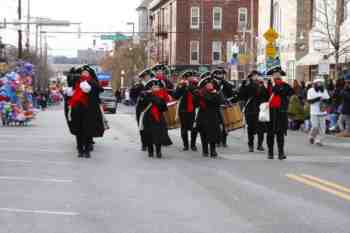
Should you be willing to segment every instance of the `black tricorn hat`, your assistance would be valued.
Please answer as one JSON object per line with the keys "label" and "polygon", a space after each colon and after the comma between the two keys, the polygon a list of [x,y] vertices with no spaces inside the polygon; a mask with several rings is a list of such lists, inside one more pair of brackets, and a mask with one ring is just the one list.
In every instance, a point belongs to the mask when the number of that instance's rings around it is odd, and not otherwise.
{"label": "black tricorn hat", "polygon": [[282,66],[275,66],[277,67],[273,67],[268,70],[267,75],[268,76],[270,76],[274,74],[275,73],[280,73],[281,76],[286,76],[285,70],[284,72],[281,67]]}
{"label": "black tricorn hat", "polygon": [[198,87],[201,88],[205,87],[208,83],[213,83],[216,89],[217,89],[218,85],[217,81],[211,77],[207,77],[202,79],[201,80],[198,84]]}
{"label": "black tricorn hat", "polygon": [[207,71],[203,73],[200,75],[200,78],[201,80],[209,77],[211,78],[211,72]]}
{"label": "black tricorn hat", "polygon": [[89,73],[93,79],[97,80],[97,76],[96,72],[93,68],[88,65],[83,65],[83,66],[77,69],[77,72],[80,74],[84,71],[90,72]]}
{"label": "black tricorn hat", "polygon": [[166,65],[162,64],[158,64],[154,66],[150,69],[154,72],[160,71],[160,70],[165,72],[168,71],[168,67]]}
{"label": "black tricorn hat", "polygon": [[192,70],[188,70],[184,72],[181,74],[182,79],[183,78],[186,79],[192,77],[198,77],[200,76],[198,72]]}
{"label": "black tricorn hat", "polygon": [[154,72],[150,69],[147,69],[143,70],[143,71],[139,73],[138,77],[141,78],[141,79],[146,77],[147,76],[151,76],[149,77],[154,78],[155,76]]}
{"label": "black tricorn hat", "polygon": [[225,69],[223,68],[219,68],[214,70],[213,70],[211,74],[213,78],[222,79],[224,78],[227,73]]}
{"label": "black tricorn hat", "polygon": [[262,75],[259,71],[255,70],[254,70],[252,71],[251,71],[247,77],[247,78],[251,78],[256,75],[258,76],[262,76]]}
{"label": "black tricorn hat", "polygon": [[165,85],[164,81],[157,79],[154,78],[150,80],[145,84],[145,88],[148,90],[152,88],[154,86],[158,86],[162,88],[165,88],[166,85]]}

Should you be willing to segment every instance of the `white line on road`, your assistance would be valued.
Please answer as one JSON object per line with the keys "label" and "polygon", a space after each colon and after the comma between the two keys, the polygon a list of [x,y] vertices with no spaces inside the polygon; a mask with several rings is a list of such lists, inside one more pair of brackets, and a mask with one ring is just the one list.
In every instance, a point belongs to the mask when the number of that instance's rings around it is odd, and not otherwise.
{"label": "white line on road", "polygon": [[28,210],[22,209],[4,208],[0,208],[0,212],[5,212],[22,213],[40,214],[52,215],[56,215],[71,216],[78,216],[79,214],[80,213],[72,212],[65,212],[55,211],[37,210]]}
{"label": "white line on road", "polygon": [[4,159],[0,159],[0,163],[16,163],[33,164],[44,164],[61,165],[74,165],[74,163],[67,162],[55,161],[38,161],[22,160],[18,160]]}
{"label": "white line on road", "polygon": [[19,177],[14,177],[4,176],[0,176],[0,180],[5,180],[22,181],[28,181],[41,182],[58,183],[73,183],[73,180],[60,179],[44,178],[37,178]]}

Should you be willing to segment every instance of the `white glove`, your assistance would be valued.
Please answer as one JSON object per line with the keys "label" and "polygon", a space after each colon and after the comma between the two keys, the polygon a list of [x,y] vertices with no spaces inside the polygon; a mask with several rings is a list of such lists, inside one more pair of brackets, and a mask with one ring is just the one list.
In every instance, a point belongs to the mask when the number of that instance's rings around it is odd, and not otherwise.
{"label": "white glove", "polygon": [[83,92],[85,93],[89,93],[91,91],[91,87],[87,81],[84,81],[80,83],[80,87]]}
{"label": "white glove", "polygon": [[68,87],[64,89],[64,94],[69,97],[73,96],[74,92],[73,88],[72,87]]}

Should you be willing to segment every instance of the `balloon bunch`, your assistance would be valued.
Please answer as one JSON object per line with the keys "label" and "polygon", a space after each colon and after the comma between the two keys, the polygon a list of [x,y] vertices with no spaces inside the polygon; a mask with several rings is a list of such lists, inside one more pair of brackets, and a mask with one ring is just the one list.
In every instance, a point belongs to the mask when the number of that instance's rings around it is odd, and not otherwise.
{"label": "balloon bunch", "polygon": [[33,65],[29,63],[21,61],[17,63],[16,67],[10,72],[6,74],[2,77],[0,77],[0,115],[4,125],[9,125],[12,123],[17,123],[26,122],[30,120],[34,117],[33,100],[32,93],[32,78],[34,74]]}

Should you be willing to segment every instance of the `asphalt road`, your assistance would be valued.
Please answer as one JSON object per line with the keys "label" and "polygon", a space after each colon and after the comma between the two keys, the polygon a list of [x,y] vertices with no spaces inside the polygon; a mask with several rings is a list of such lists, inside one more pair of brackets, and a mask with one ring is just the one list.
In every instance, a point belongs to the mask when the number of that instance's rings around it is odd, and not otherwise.
{"label": "asphalt road", "polygon": [[23,128],[0,128],[0,233],[350,233],[350,141],[328,138],[324,148],[308,145],[305,134],[298,133],[290,133],[287,140],[287,152],[289,159],[285,161],[268,161],[265,154],[260,153],[252,154],[247,153],[246,136],[242,130],[231,134],[229,140],[229,148],[219,149],[220,159],[202,158],[199,152],[183,153],[178,130],[170,131],[175,145],[164,150],[165,159],[149,159],[141,150],[132,108],[122,107],[116,115],[108,115],[112,129],[108,131],[103,139],[98,139],[95,152],[90,160],[77,158],[74,139],[67,130],[62,110],[58,108],[41,113],[31,126]]}

